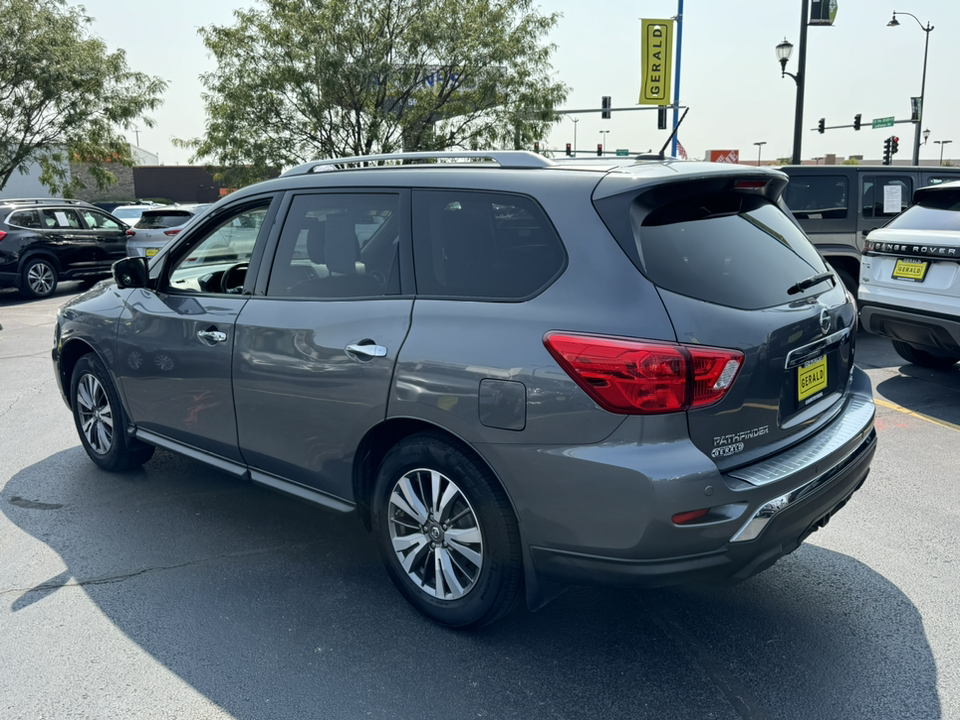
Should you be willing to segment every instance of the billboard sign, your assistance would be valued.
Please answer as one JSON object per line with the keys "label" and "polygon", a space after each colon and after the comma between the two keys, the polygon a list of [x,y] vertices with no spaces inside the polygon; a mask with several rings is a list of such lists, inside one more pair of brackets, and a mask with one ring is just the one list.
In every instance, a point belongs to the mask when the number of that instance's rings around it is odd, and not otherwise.
{"label": "billboard sign", "polygon": [[653,20],[643,19],[642,24],[641,53],[641,89],[638,105],[670,105],[673,47],[673,20]]}

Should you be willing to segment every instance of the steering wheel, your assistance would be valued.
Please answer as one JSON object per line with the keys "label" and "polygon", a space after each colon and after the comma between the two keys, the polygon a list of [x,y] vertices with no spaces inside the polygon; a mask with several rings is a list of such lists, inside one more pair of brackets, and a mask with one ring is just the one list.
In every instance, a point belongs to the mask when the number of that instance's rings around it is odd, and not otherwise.
{"label": "steering wheel", "polygon": [[244,282],[248,263],[238,263],[225,270],[220,280],[220,289],[222,293],[238,294],[242,292]]}

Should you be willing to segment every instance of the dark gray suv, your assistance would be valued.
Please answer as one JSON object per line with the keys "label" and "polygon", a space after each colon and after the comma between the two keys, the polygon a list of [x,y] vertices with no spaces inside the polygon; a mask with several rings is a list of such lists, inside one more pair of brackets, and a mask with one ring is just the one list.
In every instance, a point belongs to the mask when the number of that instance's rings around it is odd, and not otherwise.
{"label": "dark gray suv", "polygon": [[663,585],[691,580],[739,581],[769,566],[829,519],[864,482],[876,447],[870,380],[854,364],[856,308],[850,296],[778,201],[788,179],[777,171],[707,163],[644,161],[625,167],[560,164],[526,152],[466,152],[353,158],[312,163],[231,195],[213,206],[154,258],[128,258],[115,265],[114,277],[60,310],[52,360],[87,454],[104,470],[122,470],[144,464],[157,446],[182,453],[230,474],[343,512],[356,512],[373,532],[387,570],[403,595],[427,616],[451,627],[474,627],[494,621],[523,599],[535,610],[568,584]]}

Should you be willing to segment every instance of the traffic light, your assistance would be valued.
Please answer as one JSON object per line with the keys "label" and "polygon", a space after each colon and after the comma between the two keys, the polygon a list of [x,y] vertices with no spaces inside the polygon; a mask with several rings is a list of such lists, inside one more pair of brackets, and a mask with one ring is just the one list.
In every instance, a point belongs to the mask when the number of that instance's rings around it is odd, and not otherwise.
{"label": "traffic light", "polygon": [[664,105],[658,108],[658,129],[663,130],[667,128],[667,109]]}
{"label": "traffic light", "polygon": [[883,165],[891,165],[891,155],[892,137],[885,138],[884,144]]}
{"label": "traffic light", "polygon": [[891,139],[891,145],[890,149],[891,155],[898,153],[899,138],[894,135]]}
{"label": "traffic light", "polygon": [[819,121],[818,126],[818,132],[822,134],[825,132],[825,118],[821,118]]}
{"label": "traffic light", "polygon": [[566,143],[566,156],[571,156],[573,155],[571,143]]}
{"label": "traffic light", "polygon": [[603,154],[603,144],[598,142],[597,147],[597,156],[602,156]]}
{"label": "traffic light", "polygon": [[853,127],[855,131],[859,131],[861,128],[861,114],[857,113],[854,117]]}
{"label": "traffic light", "polygon": [[540,145],[539,141],[535,141],[534,146],[534,152],[539,154],[540,150]]}
{"label": "traffic light", "polygon": [[610,110],[611,108],[611,96],[602,96],[602,111],[601,115],[602,119],[611,119],[611,114]]}

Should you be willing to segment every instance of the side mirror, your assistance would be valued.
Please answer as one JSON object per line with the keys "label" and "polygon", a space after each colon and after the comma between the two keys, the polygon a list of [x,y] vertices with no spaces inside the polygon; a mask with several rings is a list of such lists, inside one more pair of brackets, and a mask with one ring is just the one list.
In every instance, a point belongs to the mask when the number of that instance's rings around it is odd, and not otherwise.
{"label": "side mirror", "polygon": [[114,263],[112,267],[113,276],[119,288],[142,288],[147,287],[149,278],[148,271],[148,262],[146,257],[128,257]]}

